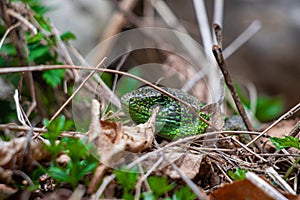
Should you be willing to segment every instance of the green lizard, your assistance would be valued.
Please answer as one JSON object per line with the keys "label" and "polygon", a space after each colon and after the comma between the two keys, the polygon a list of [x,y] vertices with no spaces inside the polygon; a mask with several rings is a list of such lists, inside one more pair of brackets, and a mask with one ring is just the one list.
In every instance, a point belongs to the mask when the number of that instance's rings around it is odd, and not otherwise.
{"label": "green lizard", "polygon": [[[144,86],[134,91],[128,93],[121,97],[121,103],[126,107],[129,114],[131,118],[134,122],[138,124],[146,122],[151,115],[153,109],[158,106],[159,108],[156,119],[156,125],[157,135],[166,139],[171,139],[204,133],[208,125],[200,120],[200,119],[181,103],[167,96],[162,94],[158,91],[148,86]],[[169,88],[165,87],[161,87],[161,88],[175,96],[181,100],[186,102],[193,106],[203,118],[209,120],[209,114],[205,114],[200,111],[205,104],[201,102],[195,97],[189,94],[177,89]]]}

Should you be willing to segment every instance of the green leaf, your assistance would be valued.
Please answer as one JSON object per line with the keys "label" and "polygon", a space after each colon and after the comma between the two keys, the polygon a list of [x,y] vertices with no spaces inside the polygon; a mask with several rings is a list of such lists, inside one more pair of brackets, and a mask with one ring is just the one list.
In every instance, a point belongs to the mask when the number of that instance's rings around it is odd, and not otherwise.
{"label": "green leaf", "polygon": [[143,196],[143,200],[155,200],[156,199],[154,195],[153,196],[152,192],[145,192],[141,195]]}
{"label": "green leaf", "polygon": [[134,195],[127,192],[126,192],[122,195],[122,199],[129,200],[134,200]]}
{"label": "green leaf", "polygon": [[42,28],[49,33],[51,33],[51,26],[49,20],[50,19],[45,18],[41,15],[39,14],[35,14],[34,17]]}
{"label": "green leaf", "polygon": [[40,0],[23,0],[24,3],[28,4],[31,9],[35,12],[42,15],[43,13],[44,15],[47,11],[51,10],[51,8],[47,6],[44,6],[42,1]]}
{"label": "green leaf", "polygon": [[280,150],[281,149],[291,147],[293,147],[300,150],[300,143],[298,139],[292,136],[285,136],[285,138],[283,138],[271,137],[270,140],[276,147],[276,148]]}
{"label": "green leaf", "polygon": [[82,177],[86,174],[90,172],[93,172],[96,168],[98,166],[98,162],[93,162],[95,163],[88,163],[86,167],[81,169],[79,175],[81,177]]}
{"label": "green leaf", "polygon": [[122,167],[121,170],[114,170],[114,174],[116,175],[116,179],[118,183],[122,186],[124,190],[133,190],[138,179],[139,173],[138,174],[138,169],[137,167],[133,167],[133,168],[129,170],[125,167]]}
{"label": "green leaf", "polygon": [[[122,77],[118,82],[117,89],[116,87],[116,92],[119,96],[123,96],[124,94],[129,92],[132,91],[138,87],[139,82],[137,80],[127,77]],[[140,77],[142,74],[141,69],[138,69],[134,68],[130,70],[127,72],[129,73]]]}
{"label": "green leaf", "polygon": [[173,200],[177,199],[175,200],[192,200],[196,199],[196,194],[192,193],[189,187],[187,186],[183,187],[182,186],[179,190],[174,192],[173,199]]}
{"label": "green leaf", "polygon": [[175,187],[175,183],[171,183],[171,184],[168,183],[168,179],[165,177],[152,176],[148,178],[148,180],[150,187],[153,192],[157,197],[161,196],[161,195],[166,193]]}
{"label": "green leaf", "polygon": [[[277,96],[278,97],[271,97],[260,95],[259,95],[257,99],[256,111],[255,116],[260,120],[258,121],[266,122],[274,119],[280,115],[282,113],[283,109],[283,103],[284,103],[282,98]],[[240,97],[242,102],[245,106],[249,108],[250,106],[250,102],[249,98],[245,96],[245,95],[241,89],[236,83],[235,86],[235,87],[239,96]]]}
{"label": "green leaf", "polygon": [[64,41],[75,40],[76,38],[76,36],[71,32],[68,31],[60,35],[61,40]]}
{"label": "green leaf", "polygon": [[27,40],[27,44],[30,45],[37,43],[39,43],[44,37],[42,33],[40,32],[38,32],[38,33],[32,36],[29,34],[26,35]]}
{"label": "green leaf", "polygon": [[55,133],[56,137],[64,130],[68,130],[71,126],[73,122],[68,120],[67,122],[64,115],[61,115],[55,119],[51,122],[47,119],[43,119],[43,123],[46,127],[48,131],[48,132]]}
{"label": "green leaf", "polygon": [[12,56],[16,55],[16,51],[15,48],[12,43],[6,43],[8,44],[3,44],[0,50],[0,52],[6,53],[7,55]]}
{"label": "green leaf", "polygon": [[50,167],[49,171],[48,172],[51,177],[59,181],[67,182],[71,182],[69,181],[71,180],[69,174],[65,172],[62,168],[58,167]]}
{"label": "green leaf", "polygon": [[30,51],[28,58],[29,63],[30,62],[33,62],[38,59],[47,55],[49,55],[50,46],[41,46],[41,45],[31,50]]}
{"label": "green leaf", "polygon": [[228,174],[233,180],[237,181],[238,180],[244,180],[246,177],[247,170],[244,170],[237,167],[235,172],[234,172],[230,170],[229,169]]}
{"label": "green leaf", "polygon": [[51,122],[47,119],[43,119],[43,123],[46,127],[47,128],[47,132],[42,135],[49,140],[50,144],[50,146],[46,144],[44,146],[46,150],[50,152],[53,157],[53,158],[55,162],[56,157],[58,154],[58,153],[62,151],[63,147],[63,142],[61,142],[58,144],[55,142],[57,141],[60,134],[63,130],[68,130],[70,127],[70,121],[66,121],[65,117],[62,115],[58,117]]}
{"label": "green leaf", "polygon": [[53,69],[55,70],[50,70],[43,72],[42,76],[47,83],[54,88],[55,87],[60,84],[61,84],[62,81],[64,77],[65,71],[65,69]]}
{"label": "green leaf", "polygon": [[278,97],[275,97],[259,96],[258,99],[256,111],[256,115],[259,120],[264,122],[272,120],[279,116],[282,113],[283,109],[283,102],[282,98]]}

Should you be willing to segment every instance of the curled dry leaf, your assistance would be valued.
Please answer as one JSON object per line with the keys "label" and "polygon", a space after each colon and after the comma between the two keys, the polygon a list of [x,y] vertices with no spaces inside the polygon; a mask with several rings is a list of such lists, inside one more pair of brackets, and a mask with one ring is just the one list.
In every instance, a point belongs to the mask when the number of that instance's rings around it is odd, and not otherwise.
{"label": "curled dry leaf", "polygon": [[103,175],[109,166],[113,166],[117,163],[123,162],[125,157],[123,153],[126,151],[137,153],[137,152],[141,152],[151,147],[154,138],[155,128],[155,121],[157,110],[156,108],[152,115],[146,123],[131,127],[123,126],[121,122],[119,123],[112,122],[99,120],[100,112],[100,104],[97,100],[93,100],[91,107],[91,122],[89,130],[87,134],[89,142],[93,142],[97,146],[97,151],[100,157],[100,161],[101,165],[97,167],[94,177],[92,179],[88,192],[91,193],[95,190],[95,187],[101,179]]}
{"label": "curled dry leaf", "polygon": [[155,120],[157,108],[152,115],[146,123],[131,127],[123,126],[121,122],[117,123],[113,122],[99,120],[99,111],[100,105],[97,100],[93,100],[91,108],[91,122],[90,129],[87,134],[89,142],[94,142],[97,147],[101,160],[101,162],[106,162],[112,159],[112,157],[120,151],[141,152],[149,148],[153,142],[155,130]]}
{"label": "curled dry leaf", "polygon": [[25,137],[19,138],[14,138],[9,141],[0,141],[0,182],[8,184],[14,184],[13,174],[14,174],[13,170],[30,171],[33,167],[35,161],[45,160],[47,158],[51,159],[49,152],[44,149],[42,142],[38,141],[33,141]]}

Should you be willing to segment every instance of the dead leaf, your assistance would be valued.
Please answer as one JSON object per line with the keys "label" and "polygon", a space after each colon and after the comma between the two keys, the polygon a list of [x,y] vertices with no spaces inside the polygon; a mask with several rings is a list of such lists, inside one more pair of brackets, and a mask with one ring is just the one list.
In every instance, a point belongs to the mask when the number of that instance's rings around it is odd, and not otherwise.
{"label": "dead leaf", "polygon": [[[231,199],[240,200],[244,200],[248,199],[255,200],[262,200],[260,199],[269,200],[276,200],[271,196],[270,196],[264,191],[259,187],[258,187],[251,182],[247,179],[240,181],[236,181],[232,183],[228,184],[225,184],[220,188],[216,190],[209,195],[209,199],[212,200],[233,200]],[[300,196],[290,195],[292,194],[283,193],[284,196],[288,199],[296,200],[300,200]]]}
{"label": "dead leaf", "polygon": [[[182,155],[175,163],[184,174],[190,179],[194,179],[195,177],[199,172],[199,171],[203,157],[205,156],[203,155],[194,154],[188,153],[184,153],[186,154],[182,154]],[[176,170],[175,170],[170,166],[166,167],[164,174],[168,176],[173,179],[180,179],[181,177]]]}
{"label": "dead leaf", "polygon": [[100,109],[100,104],[97,100],[93,100],[91,107],[91,121],[90,128],[87,134],[89,142],[92,142],[96,145],[97,151],[100,157],[100,161],[101,165],[97,167],[95,174],[92,179],[90,185],[88,189],[88,193],[92,193],[108,168],[109,167],[115,167],[125,163],[127,161],[132,160],[128,158],[133,157],[133,153],[141,152],[151,147],[154,138],[155,130],[155,120],[158,109],[155,109],[152,114],[152,115],[146,123],[131,127],[123,126],[122,123],[118,123],[100,120],[99,121]]}
{"label": "dead leaf", "polygon": [[[50,154],[43,146],[42,142],[40,141],[32,141],[32,140],[25,137],[20,137],[22,138],[14,138],[7,142],[5,141],[0,141],[0,167],[2,167],[5,169],[12,169],[10,168],[17,169],[30,170],[33,166],[34,161],[39,161],[43,159],[50,158]],[[22,168],[27,167],[24,169]]]}

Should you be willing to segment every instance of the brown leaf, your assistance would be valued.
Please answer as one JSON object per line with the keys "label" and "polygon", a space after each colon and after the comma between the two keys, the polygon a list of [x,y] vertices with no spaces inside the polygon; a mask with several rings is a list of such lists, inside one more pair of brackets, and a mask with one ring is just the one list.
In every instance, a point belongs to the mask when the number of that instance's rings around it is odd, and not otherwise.
{"label": "brown leaf", "polygon": [[[184,154],[182,154],[182,155],[175,163],[179,168],[189,179],[193,179],[199,172],[199,171],[203,157],[205,156],[203,155],[199,155],[188,153]],[[171,166],[166,167],[164,174],[168,176],[173,179],[180,179],[181,177],[176,170],[174,170]]]}
{"label": "brown leaf", "polygon": [[4,141],[0,141],[0,167],[4,167],[2,168],[7,169],[13,168],[16,169],[22,169],[26,166],[25,170],[30,170],[33,166],[34,161],[39,161],[43,159],[50,158],[50,154],[43,146],[42,142],[40,141],[32,141],[32,140],[25,137],[20,137],[22,138],[14,138],[11,140],[7,142]]}
{"label": "brown leaf", "polygon": [[[260,188],[255,185],[248,180],[247,179],[240,181],[236,181],[230,184],[226,184],[224,185],[220,188],[211,193],[209,197],[210,199],[211,200],[229,200],[233,199],[238,200],[246,200],[244,199],[259,200],[263,199],[266,200],[274,200],[274,198],[273,198]],[[300,198],[299,196],[296,196],[288,194],[284,194],[288,199],[299,200]]]}
{"label": "brown leaf", "polygon": [[88,141],[92,142],[96,145],[98,154],[99,154],[100,158],[101,165],[97,167],[95,174],[88,189],[88,193],[92,193],[95,189],[96,186],[101,179],[108,168],[109,167],[117,166],[128,161],[132,153],[141,152],[151,147],[154,138],[155,128],[155,120],[158,109],[154,110],[152,115],[146,123],[131,127],[123,126],[122,123],[118,123],[100,120],[99,119],[99,115],[100,105],[97,100],[93,100],[91,107],[91,121],[90,128],[87,134],[88,136]]}

